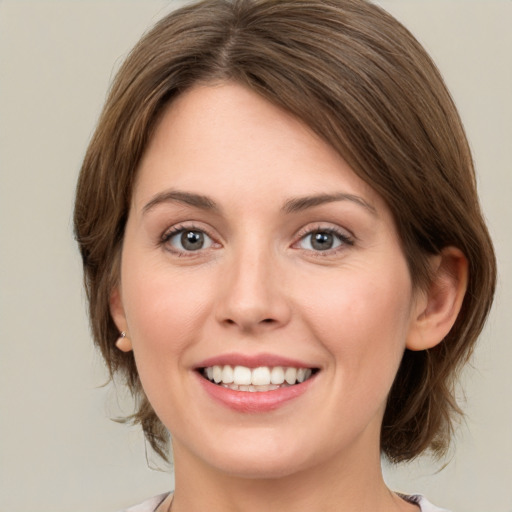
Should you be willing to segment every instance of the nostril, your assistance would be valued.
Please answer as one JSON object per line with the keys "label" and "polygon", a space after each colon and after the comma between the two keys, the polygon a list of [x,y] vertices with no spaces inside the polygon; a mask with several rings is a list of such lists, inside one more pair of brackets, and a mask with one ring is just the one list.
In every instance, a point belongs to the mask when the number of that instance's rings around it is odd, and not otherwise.
{"label": "nostril", "polygon": [[255,328],[259,325],[261,327],[264,325],[274,326],[277,322],[277,320],[272,318],[265,318],[261,320],[253,322],[237,322],[236,319],[231,318],[227,318],[223,320],[224,325],[229,326],[238,326],[244,330],[251,330]]}

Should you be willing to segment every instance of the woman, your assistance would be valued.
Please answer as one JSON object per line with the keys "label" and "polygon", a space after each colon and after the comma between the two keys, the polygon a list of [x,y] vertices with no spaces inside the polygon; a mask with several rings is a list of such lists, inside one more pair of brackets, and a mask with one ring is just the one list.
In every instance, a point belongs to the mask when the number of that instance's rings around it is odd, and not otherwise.
{"label": "woman", "polygon": [[380,8],[359,0],[206,0],[171,13],[140,41],[119,72],[86,155],[77,188],[75,228],[83,259],[93,333],[112,374],[123,374],[138,403],[134,417],[155,450],[165,458],[171,436],[176,483],[174,493],[157,497],[132,510],[147,511],[287,510],[440,511],[422,497],[395,495],[384,484],[380,464],[382,454],[393,462],[409,461],[427,450],[440,457],[448,446],[454,415],[459,412],[453,393],[454,378],[469,356],[489,310],[495,285],[495,263],[492,245],[479,208],[470,152],[457,111],[433,63],[409,32]]}

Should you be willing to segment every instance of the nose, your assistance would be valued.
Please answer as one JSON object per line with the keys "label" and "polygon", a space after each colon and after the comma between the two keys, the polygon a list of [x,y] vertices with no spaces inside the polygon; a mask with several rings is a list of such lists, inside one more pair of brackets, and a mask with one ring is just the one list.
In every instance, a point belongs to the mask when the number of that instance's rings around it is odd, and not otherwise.
{"label": "nose", "polygon": [[226,265],[222,273],[216,312],[217,320],[225,326],[235,327],[245,332],[257,332],[271,330],[285,325],[289,322],[291,314],[290,304],[285,289],[285,282],[277,261],[278,257],[267,250],[245,251],[233,257]]}

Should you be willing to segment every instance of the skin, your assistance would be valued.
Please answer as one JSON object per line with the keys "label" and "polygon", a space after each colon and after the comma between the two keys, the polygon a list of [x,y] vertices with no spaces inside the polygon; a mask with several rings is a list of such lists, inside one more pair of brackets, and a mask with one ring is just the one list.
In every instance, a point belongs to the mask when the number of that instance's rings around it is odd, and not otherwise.
{"label": "skin", "polygon": [[[417,509],[387,490],[381,475],[379,437],[386,399],[405,348],[423,349],[440,342],[455,319],[464,292],[465,260],[454,248],[431,260],[439,278],[428,291],[415,291],[391,214],[383,200],[349,168],[341,157],[296,119],[240,85],[194,86],[172,103],[161,120],[140,164],[124,238],[120,284],[112,293],[111,312],[120,330],[128,332],[118,348],[134,351],[140,378],[151,404],[172,435],[176,476],[176,489],[172,511],[346,510],[368,512]],[[200,360],[232,353],[247,355],[268,354],[298,359],[320,370],[303,394],[272,411],[248,413],[233,410],[213,400],[201,387],[196,369]],[[338,193],[340,198],[292,211],[283,207],[298,197]],[[207,234],[203,248],[186,251],[179,232],[169,237],[170,230],[186,229]],[[322,252],[311,245],[311,232],[333,234],[333,248]],[[189,204],[169,191],[207,196],[217,209]],[[168,510],[169,500],[159,510]]]}

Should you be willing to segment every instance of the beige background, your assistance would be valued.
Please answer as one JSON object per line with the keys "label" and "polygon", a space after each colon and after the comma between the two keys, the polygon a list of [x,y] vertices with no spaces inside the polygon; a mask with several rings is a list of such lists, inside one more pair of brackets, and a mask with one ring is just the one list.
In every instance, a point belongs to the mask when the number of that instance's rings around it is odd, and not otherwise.
{"label": "beige background", "polygon": [[[138,1],[44,1],[0,0],[0,316],[0,512],[110,512],[172,487],[170,474],[148,470],[144,442],[137,430],[115,424],[106,418],[128,410],[126,397],[117,399],[112,387],[100,388],[106,377],[88,335],[78,253],[72,239],[71,218],[73,193],[79,166],[113,72],[143,31],[179,2],[150,0]],[[494,309],[474,360],[475,369],[466,374],[467,424],[460,430],[451,462],[443,471],[424,460],[396,471],[386,469],[390,484],[396,489],[425,492],[431,500],[457,512],[512,512],[512,340],[512,242],[511,238],[512,210],[512,2],[508,0],[384,0],[379,2],[403,21],[422,41],[438,63],[460,109],[474,151],[482,201],[496,245],[500,267],[500,284]],[[157,464],[156,457],[149,456],[151,466]]]}

